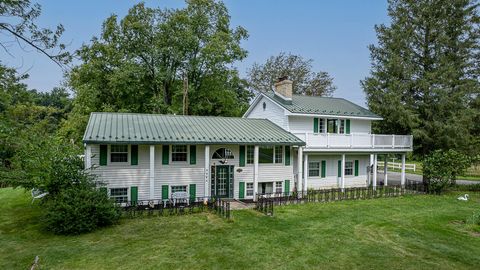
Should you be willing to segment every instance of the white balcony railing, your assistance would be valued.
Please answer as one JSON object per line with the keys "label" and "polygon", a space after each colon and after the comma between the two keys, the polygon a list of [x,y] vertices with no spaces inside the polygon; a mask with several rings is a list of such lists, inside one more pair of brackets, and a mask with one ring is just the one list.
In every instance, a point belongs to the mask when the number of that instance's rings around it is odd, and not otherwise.
{"label": "white balcony railing", "polygon": [[292,133],[305,142],[307,148],[349,148],[364,149],[368,148],[379,149],[412,149],[413,143],[413,139],[412,135],[392,135],[370,134],[354,133],[356,134],[339,134],[321,133],[317,134],[313,133],[298,133],[294,132]]}

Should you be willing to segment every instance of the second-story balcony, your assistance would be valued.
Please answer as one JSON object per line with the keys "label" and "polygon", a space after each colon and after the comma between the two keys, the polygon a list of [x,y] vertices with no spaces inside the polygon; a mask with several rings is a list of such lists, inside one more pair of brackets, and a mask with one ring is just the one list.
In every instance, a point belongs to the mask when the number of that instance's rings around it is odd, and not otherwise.
{"label": "second-story balcony", "polygon": [[314,133],[305,133],[291,132],[297,137],[305,142],[307,150],[313,150],[317,149],[321,150],[347,149],[358,150],[362,149],[366,150],[370,149],[381,150],[398,150],[411,151],[413,144],[413,135],[389,135],[377,134],[355,133],[350,134]]}

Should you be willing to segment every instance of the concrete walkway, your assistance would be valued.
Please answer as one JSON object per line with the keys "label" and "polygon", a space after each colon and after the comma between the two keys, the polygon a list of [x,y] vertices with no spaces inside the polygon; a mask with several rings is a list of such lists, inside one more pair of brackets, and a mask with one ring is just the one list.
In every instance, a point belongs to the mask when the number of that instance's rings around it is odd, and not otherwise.
{"label": "concrete walkway", "polygon": [[[400,184],[400,181],[401,173],[397,172],[388,172],[388,184]],[[422,175],[412,174],[406,173],[406,179],[418,182],[422,182]],[[460,179],[456,180],[457,184],[465,185],[474,184],[480,184],[480,181],[464,180]],[[382,181],[384,180],[384,176],[383,172],[379,172],[377,177],[377,181]]]}
{"label": "concrete walkway", "polygon": [[231,201],[230,202],[230,206],[231,210],[238,210],[247,209],[251,209],[255,207],[255,204],[253,203],[248,203],[248,204],[237,200],[233,200]]}

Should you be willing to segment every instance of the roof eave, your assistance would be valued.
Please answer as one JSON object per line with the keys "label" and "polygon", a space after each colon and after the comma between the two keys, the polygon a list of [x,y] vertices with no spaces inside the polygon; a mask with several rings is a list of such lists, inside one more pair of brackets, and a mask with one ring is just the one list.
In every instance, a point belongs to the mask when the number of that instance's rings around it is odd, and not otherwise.
{"label": "roof eave", "polygon": [[185,145],[183,144],[192,145],[281,145],[300,146],[304,146],[307,144],[303,141],[291,142],[215,142],[193,141],[119,141],[97,140],[83,140],[83,144],[127,144],[150,145]]}
{"label": "roof eave", "polygon": [[326,114],[306,113],[297,113],[287,110],[287,111],[286,115],[290,116],[300,116],[319,117],[326,118],[331,117],[335,117],[341,119],[352,119],[371,120],[383,120],[383,118],[378,116],[365,116],[345,115]]}

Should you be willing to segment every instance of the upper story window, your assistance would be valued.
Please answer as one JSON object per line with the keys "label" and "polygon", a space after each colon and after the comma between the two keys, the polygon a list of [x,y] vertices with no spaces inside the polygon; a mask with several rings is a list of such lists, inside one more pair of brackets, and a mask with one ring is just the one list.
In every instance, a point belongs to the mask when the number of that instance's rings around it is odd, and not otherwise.
{"label": "upper story window", "polygon": [[254,162],[254,146],[252,145],[248,145],[247,148],[247,164],[253,164]]}
{"label": "upper story window", "polygon": [[319,131],[317,132],[322,133],[324,133],[325,129],[325,125],[324,121],[326,121],[322,118],[320,118],[319,121]]}
{"label": "upper story window", "polygon": [[186,162],[188,154],[187,145],[172,145],[172,161],[175,162]]}
{"label": "upper story window", "polygon": [[344,134],[345,132],[345,121],[344,119],[340,119],[339,122],[340,122],[339,131],[340,134]]}
{"label": "upper story window", "polygon": [[327,132],[330,133],[338,133],[338,120],[336,119],[327,119]]}
{"label": "upper story window", "polygon": [[111,145],[110,158],[110,162],[128,162],[128,145]]}
{"label": "upper story window", "polygon": [[270,146],[262,146],[260,147],[259,148],[259,163],[282,163],[283,161],[283,146],[274,146],[276,147]]}

